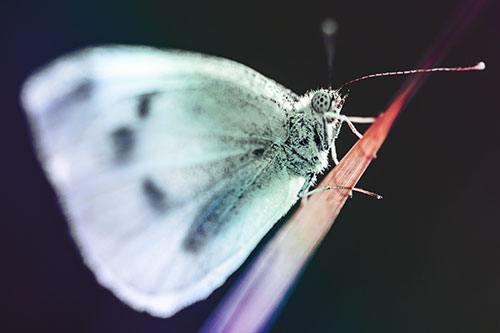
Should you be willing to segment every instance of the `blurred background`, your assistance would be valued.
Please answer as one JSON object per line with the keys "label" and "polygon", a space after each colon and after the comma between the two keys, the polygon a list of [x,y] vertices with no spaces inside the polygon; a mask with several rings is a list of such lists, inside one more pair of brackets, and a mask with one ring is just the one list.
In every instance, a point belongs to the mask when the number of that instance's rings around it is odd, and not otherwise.
{"label": "blurred background", "polygon": [[[140,44],[197,51],[239,61],[300,94],[327,85],[327,66],[318,24],[329,15],[340,23],[333,74],[334,86],[359,76],[376,72],[409,69],[416,65],[462,1],[442,0],[399,1],[395,0],[367,1],[178,1],[19,1],[5,0],[0,5],[0,41],[2,117],[0,136],[2,186],[0,190],[1,207],[0,258],[2,265],[0,277],[0,329],[4,332],[26,331],[69,332],[190,332],[198,329],[243,270],[239,270],[211,296],[168,319],[158,319],[131,309],[98,284],[83,262],[71,237],[54,193],[37,162],[23,111],[19,104],[19,89],[24,79],[37,68],[63,53],[90,45],[113,43]],[[471,65],[482,59],[488,68],[483,72],[431,74],[393,129],[382,149],[358,185],[384,195],[383,201],[356,194],[348,201],[270,331],[392,332],[500,332],[500,117],[498,104],[500,45],[500,2],[490,2],[439,64],[447,66]],[[394,77],[364,81],[354,85],[343,111],[347,115],[370,116],[380,113],[407,78]],[[345,127],[336,145],[341,157],[352,146],[356,137]]]}

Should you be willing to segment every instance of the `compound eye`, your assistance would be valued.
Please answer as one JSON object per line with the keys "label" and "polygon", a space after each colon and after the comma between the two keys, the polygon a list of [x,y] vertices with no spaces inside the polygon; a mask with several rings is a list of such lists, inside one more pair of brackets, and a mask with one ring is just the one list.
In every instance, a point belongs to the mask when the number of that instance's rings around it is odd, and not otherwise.
{"label": "compound eye", "polygon": [[311,101],[312,107],[315,111],[319,113],[323,113],[327,112],[330,108],[331,104],[331,97],[328,93],[324,92],[318,92],[316,93],[315,93]]}

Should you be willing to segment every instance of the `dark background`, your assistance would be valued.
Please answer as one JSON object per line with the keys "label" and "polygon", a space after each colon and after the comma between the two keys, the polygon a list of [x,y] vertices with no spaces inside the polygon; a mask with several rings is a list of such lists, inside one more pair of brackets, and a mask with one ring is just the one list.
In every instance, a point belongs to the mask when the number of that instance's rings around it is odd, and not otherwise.
{"label": "dark background", "polygon": [[[35,158],[26,121],[18,101],[20,84],[33,70],[59,55],[84,46],[106,43],[142,44],[190,50],[226,57],[247,65],[299,93],[328,84],[325,57],[317,25],[326,15],[336,17],[340,25],[334,71],[334,85],[368,73],[413,68],[462,1],[441,0],[399,1],[244,1],[171,3],[167,1],[60,1],[4,1],[0,4],[1,86],[2,105],[0,139],[1,158],[0,331],[90,332],[152,332],[193,331],[200,327],[242,269],[206,300],[188,308],[169,319],[159,319],[132,310],[99,285],[78,254],[54,195]],[[500,332],[500,224],[499,203],[500,139],[499,81],[500,41],[500,4],[492,2],[464,33],[440,64],[450,66],[471,65],[482,59],[488,64],[485,72],[432,74],[404,112],[372,165],[361,180],[360,186],[385,195],[381,202],[360,194],[349,200],[273,326],[272,331],[391,332]],[[351,88],[351,94],[342,112],[350,115],[375,115],[382,110],[405,80],[402,76],[362,82]],[[346,128],[337,142],[341,157],[356,140]]]}

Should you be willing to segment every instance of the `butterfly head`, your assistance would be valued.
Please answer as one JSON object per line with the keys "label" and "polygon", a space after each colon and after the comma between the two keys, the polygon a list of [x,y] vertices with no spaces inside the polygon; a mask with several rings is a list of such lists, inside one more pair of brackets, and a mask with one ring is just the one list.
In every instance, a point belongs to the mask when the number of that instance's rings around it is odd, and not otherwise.
{"label": "butterfly head", "polygon": [[339,90],[321,89],[316,92],[313,96],[311,100],[311,106],[313,110],[317,113],[321,114],[329,119],[328,115],[334,113],[339,114],[341,110],[348,95],[348,92]]}
{"label": "butterfly head", "polygon": [[331,147],[340,130],[342,123],[342,117],[340,113],[347,97],[349,93],[344,89],[321,89],[311,94],[310,96],[310,111],[312,115],[316,120],[318,124],[322,124],[323,128],[317,133],[321,138],[321,150],[326,150]]}

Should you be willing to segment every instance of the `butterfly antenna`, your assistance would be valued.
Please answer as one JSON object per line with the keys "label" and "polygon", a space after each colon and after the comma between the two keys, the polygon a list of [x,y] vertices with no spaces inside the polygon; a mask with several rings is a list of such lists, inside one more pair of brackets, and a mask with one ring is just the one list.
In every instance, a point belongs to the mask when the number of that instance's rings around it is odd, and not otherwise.
{"label": "butterfly antenna", "polygon": [[486,67],[485,63],[481,61],[476,64],[477,65],[466,67],[443,67],[424,69],[416,69],[410,70],[389,72],[373,74],[368,75],[352,80],[341,85],[338,89],[339,90],[346,86],[356,82],[370,78],[386,76],[403,75],[420,73],[439,72],[456,72],[465,71],[484,70]]}
{"label": "butterfly antenna", "polygon": [[332,88],[332,82],[333,62],[335,54],[336,37],[338,29],[338,25],[336,21],[330,18],[326,18],[321,24],[320,26],[326,53],[326,57],[328,69],[328,79],[329,87]]}

